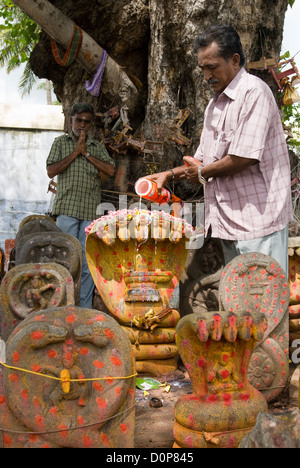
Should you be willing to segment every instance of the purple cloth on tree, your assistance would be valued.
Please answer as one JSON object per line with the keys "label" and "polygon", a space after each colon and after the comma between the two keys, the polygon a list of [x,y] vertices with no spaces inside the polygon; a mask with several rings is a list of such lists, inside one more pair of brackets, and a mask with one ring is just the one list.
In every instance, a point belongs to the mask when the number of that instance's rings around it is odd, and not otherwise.
{"label": "purple cloth on tree", "polygon": [[104,49],[101,61],[95,74],[92,79],[85,82],[85,88],[88,92],[94,96],[99,96],[103,77],[106,65],[108,54]]}

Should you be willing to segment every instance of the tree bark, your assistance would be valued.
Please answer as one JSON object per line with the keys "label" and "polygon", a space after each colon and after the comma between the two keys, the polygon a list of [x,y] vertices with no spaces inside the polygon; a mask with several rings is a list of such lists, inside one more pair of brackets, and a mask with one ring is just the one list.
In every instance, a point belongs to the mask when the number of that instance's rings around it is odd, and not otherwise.
{"label": "tree bark", "polygon": [[51,86],[51,82],[48,80],[46,80],[46,93],[47,101],[47,105],[51,105],[53,104],[52,99]]}
{"label": "tree bark", "polygon": [[[53,39],[63,47],[67,49],[71,40],[75,24],[58,9],[46,0],[14,0],[13,2],[26,14],[38,24]],[[108,55],[106,64],[107,78],[109,85],[110,93],[114,96],[120,95],[121,88],[123,92],[121,100],[123,104],[131,104],[137,95],[137,88],[118,64]],[[76,59],[90,75],[95,74],[104,52],[104,49],[89,36],[86,32],[82,30],[82,44]]]}
{"label": "tree bark", "polygon": [[[218,0],[149,0],[149,6],[151,37],[149,51],[148,93],[147,114],[147,128],[151,128],[154,138],[166,132],[165,125],[176,116],[178,108],[188,108],[193,112],[187,129],[193,140],[193,150],[197,146],[202,128],[204,111],[211,96],[211,92],[204,80],[198,65],[194,49],[194,40],[199,33],[212,24],[231,24],[239,33],[248,62],[265,57],[279,57],[285,13],[288,5],[288,0],[258,0],[254,1],[242,0],[233,0],[229,2]],[[277,91],[275,82],[267,71],[261,76]]]}
{"label": "tree bark", "polygon": [[[70,22],[68,38],[72,35],[73,21],[80,26],[96,44],[107,50],[111,58],[123,68],[130,77],[134,75],[142,83],[135,108],[130,101],[130,134],[140,140],[158,141],[164,144],[163,154],[143,155],[128,147],[126,154],[112,153],[118,163],[124,168],[124,160],[128,161],[127,180],[131,187],[138,178],[149,171],[149,161],[153,170],[161,170],[178,165],[182,160],[183,155],[193,155],[198,145],[203,125],[204,111],[212,95],[199,69],[194,51],[194,40],[199,33],[212,24],[230,24],[239,32],[248,62],[259,60],[264,57],[268,58],[279,57],[281,46],[285,13],[288,6],[288,0],[233,0],[229,2],[222,0],[118,0],[112,2],[104,0],[50,0]],[[82,100],[92,103],[97,113],[103,113],[112,107],[122,104],[122,96],[111,96],[109,87],[121,89],[116,85],[118,78],[113,84],[110,79],[102,88],[99,98],[91,97],[84,88],[85,76],[81,65],[77,63],[64,70],[54,61],[48,36],[43,33],[40,41],[30,58],[31,67],[38,77],[51,79],[57,96],[61,100],[66,117],[75,100]],[[182,131],[192,144],[181,144],[167,137],[180,109],[189,109],[191,113],[182,126]],[[176,186],[178,196],[187,199],[199,190],[183,181]],[[266,70],[255,73],[265,80],[276,93],[277,86],[271,74]],[[32,15],[45,0],[14,0],[20,6],[25,2],[35,6]],[[63,25],[60,29],[59,43],[67,34]],[[46,13],[46,23],[53,23],[52,16]],[[101,53],[93,63],[98,64]],[[121,186],[127,186],[124,179]],[[63,43],[65,48],[69,39]]]}

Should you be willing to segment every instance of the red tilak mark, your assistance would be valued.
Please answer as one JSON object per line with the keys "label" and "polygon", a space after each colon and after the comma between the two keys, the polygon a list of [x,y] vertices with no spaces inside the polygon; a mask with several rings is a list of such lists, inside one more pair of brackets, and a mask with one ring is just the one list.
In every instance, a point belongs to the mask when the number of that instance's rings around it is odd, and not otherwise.
{"label": "red tilak mark", "polygon": [[213,403],[219,400],[218,399],[215,395],[209,395],[208,399],[206,400],[210,403]]}
{"label": "red tilak mark", "polygon": [[0,405],[2,405],[6,403],[6,397],[4,395],[0,395]]}
{"label": "red tilak mark", "polygon": [[64,358],[67,362],[72,363],[73,363],[73,356],[71,352],[68,352],[64,354]]}
{"label": "red tilak mark", "polygon": [[33,402],[36,407],[39,408],[40,407],[40,403],[37,396],[34,396],[33,398]]}
{"label": "red tilak mark", "polygon": [[93,320],[93,322],[100,321],[105,321],[105,317],[103,315],[100,315],[96,316]]}
{"label": "red tilak mark", "polygon": [[83,425],[85,424],[85,420],[83,416],[82,415],[78,415],[77,420],[78,425]]}
{"label": "red tilak mark", "polygon": [[58,412],[58,411],[56,407],[52,407],[49,411],[53,416],[56,416]]}
{"label": "red tilak mark", "polygon": [[230,436],[230,437],[227,443],[226,447],[229,448],[234,448],[235,446],[235,440],[233,436]]}
{"label": "red tilak mark", "polygon": [[39,340],[43,338],[44,337],[44,333],[43,333],[39,331],[36,331],[31,334],[31,338],[34,340]]}
{"label": "red tilak mark", "polygon": [[232,395],[231,397],[231,394],[224,394],[223,396],[223,400],[225,404],[226,405],[230,405],[232,404],[231,399]]}
{"label": "red tilak mark", "polygon": [[194,425],[194,418],[192,414],[190,414],[188,418],[189,422],[189,427],[191,427],[191,429]]}
{"label": "red tilak mark", "polygon": [[84,447],[86,448],[90,448],[92,444],[92,439],[90,437],[86,436],[83,437]]}
{"label": "red tilak mark", "polygon": [[15,363],[19,362],[20,358],[20,356],[18,352],[16,351],[15,351],[12,356],[12,358]]}
{"label": "red tilak mark", "polygon": [[61,430],[60,435],[63,437],[67,437],[67,430],[66,432],[67,427],[64,425],[60,425],[59,428]]}
{"label": "red tilak mark", "polygon": [[109,338],[111,339],[114,338],[114,334],[110,329],[106,329],[105,331],[105,335]]}
{"label": "red tilak mark", "polygon": [[9,380],[12,382],[18,382],[19,380],[19,376],[16,374],[10,374],[9,376]]}
{"label": "red tilak mark", "polygon": [[41,427],[42,426],[44,422],[44,418],[40,415],[37,415],[35,418],[36,421],[39,427]]}
{"label": "red tilak mark", "polygon": [[77,318],[73,315],[70,315],[66,317],[66,323],[74,323],[76,319]]}
{"label": "red tilak mark", "polygon": [[109,447],[109,439],[107,434],[101,433],[101,439],[104,445],[107,445],[105,446]]}
{"label": "red tilak mark", "polygon": [[39,315],[35,317],[34,320],[37,321],[43,321],[44,320],[44,316],[43,315]]}
{"label": "red tilak mark", "polygon": [[122,361],[116,356],[112,356],[110,359],[112,364],[116,366],[120,366],[122,365]]}
{"label": "red tilak mark", "polygon": [[197,363],[198,367],[205,368],[206,364],[205,359],[201,358],[199,359],[198,359]]}
{"label": "red tilak mark", "polygon": [[126,424],[122,423],[120,425],[120,431],[124,434],[126,434],[128,430],[128,428]]}
{"label": "red tilak mark", "polygon": [[104,366],[103,362],[96,360],[98,361],[94,361],[93,364],[96,368],[103,368]]}
{"label": "red tilak mark", "polygon": [[57,352],[54,350],[49,350],[48,353],[49,358],[52,359],[56,357],[57,357]]}
{"label": "red tilak mark", "polygon": [[104,391],[103,390],[103,388],[100,383],[96,382],[95,383],[94,381],[93,386],[95,389],[96,390],[100,392]]}
{"label": "red tilak mark", "polygon": [[218,315],[214,315],[214,317],[213,317],[216,324],[220,324],[221,322],[221,317]]}
{"label": "red tilak mark", "polygon": [[12,443],[12,441],[11,437],[7,436],[9,435],[4,435],[3,438],[4,445],[7,447],[11,447]]}
{"label": "red tilak mark", "polygon": [[221,373],[222,376],[225,380],[230,374],[228,370],[227,370],[222,370]]}

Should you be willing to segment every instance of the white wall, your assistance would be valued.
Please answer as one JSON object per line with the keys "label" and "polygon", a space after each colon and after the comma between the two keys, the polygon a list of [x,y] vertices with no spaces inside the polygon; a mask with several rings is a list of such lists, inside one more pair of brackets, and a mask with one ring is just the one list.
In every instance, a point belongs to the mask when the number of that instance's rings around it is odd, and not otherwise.
{"label": "white wall", "polygon": [[0,248],[4,249],[6,239],[14,239],[20,223],[25,217],[34,214],[44,214],[48,211],[52,196],[51,192],[47,193],[49,181],[46,171],[46,160],[54,138],[63,133],[64,119],[60,106],[34,105],[34,106],[14,104],[15,105],[0,104]]}

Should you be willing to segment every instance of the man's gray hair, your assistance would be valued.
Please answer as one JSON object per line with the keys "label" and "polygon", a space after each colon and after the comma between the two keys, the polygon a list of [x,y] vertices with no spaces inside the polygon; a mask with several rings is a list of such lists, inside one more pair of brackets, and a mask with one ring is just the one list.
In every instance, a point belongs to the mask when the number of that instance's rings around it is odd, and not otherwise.
{"label": "man's gray hair", "polygon": [[78,102],[72,108],[71,113],[71,117],[75,115],[76,114],[87,113],[91,113],[94,119],[95,112],[94,114],[94,109],[90,104],[86,103]]}

